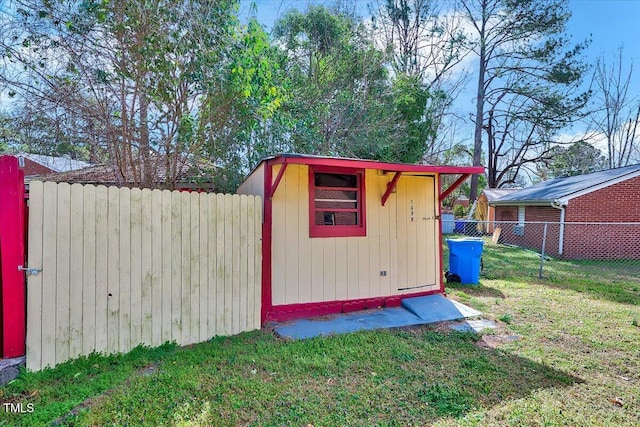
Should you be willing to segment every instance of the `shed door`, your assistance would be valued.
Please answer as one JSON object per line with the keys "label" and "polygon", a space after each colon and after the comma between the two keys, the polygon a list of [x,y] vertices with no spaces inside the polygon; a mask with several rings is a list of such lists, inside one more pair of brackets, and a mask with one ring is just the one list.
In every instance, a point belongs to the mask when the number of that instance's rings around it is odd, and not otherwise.
{"label": "shed door", "polygon": [[398,229],[398,292],[403,293],[411,293],[427,291],[436,286],[437,258],[438,250],[435,196],[435,178],[431,176],[402,176],[397,185],[398,205],[397,223]]}

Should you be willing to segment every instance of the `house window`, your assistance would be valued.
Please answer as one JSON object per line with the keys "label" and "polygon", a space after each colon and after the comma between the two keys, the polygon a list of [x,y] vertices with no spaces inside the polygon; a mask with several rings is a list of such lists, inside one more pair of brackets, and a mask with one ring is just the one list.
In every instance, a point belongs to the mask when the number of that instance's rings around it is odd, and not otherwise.
{"label": "house window", "polygon": [[518,206],[518,221],[517,226],[514,227],[514,235],[520,236],[524,236],[525,218],[525,207],[523,206]]}
{"label": "house window", "polygon": [[310,237],[333,237],[366,236],[364,196],[364,171],[349,169],[327,169],[314,167],[310,169]]}
{"label": "house window", "polygon": [[518,206],[518,226],[523,227],[525,226],[525,207],[523,206]]}

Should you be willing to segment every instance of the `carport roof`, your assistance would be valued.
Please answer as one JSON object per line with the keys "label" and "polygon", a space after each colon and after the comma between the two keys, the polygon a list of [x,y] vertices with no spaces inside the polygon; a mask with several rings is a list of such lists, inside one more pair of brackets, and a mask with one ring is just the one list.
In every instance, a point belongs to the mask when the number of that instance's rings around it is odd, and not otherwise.
{"label": "carport roof", "polygon": [[541,182],[532,186],[504,196],[489,203],[493,205],[540,205],[561,204],[566,205],[569,200],[629,179],[640,176],[640,165],[634,165],[575,176],[559,178]]}

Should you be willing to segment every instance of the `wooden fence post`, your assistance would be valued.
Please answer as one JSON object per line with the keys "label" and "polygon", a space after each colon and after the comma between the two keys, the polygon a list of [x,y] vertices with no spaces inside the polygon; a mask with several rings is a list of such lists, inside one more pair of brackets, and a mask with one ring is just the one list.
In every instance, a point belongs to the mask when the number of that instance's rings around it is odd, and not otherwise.
{"label": "wooden fence post", "polygon": [[19,271],[19,266],[24,266],[25,242],[25,212],[24,189],[24,173],[19,167],[17,158],[10,156],[0,156],[0,256],[1,308],[1,337],[2,351],[0,355],[6,359],[25,355],[25,279],[23,271]]}

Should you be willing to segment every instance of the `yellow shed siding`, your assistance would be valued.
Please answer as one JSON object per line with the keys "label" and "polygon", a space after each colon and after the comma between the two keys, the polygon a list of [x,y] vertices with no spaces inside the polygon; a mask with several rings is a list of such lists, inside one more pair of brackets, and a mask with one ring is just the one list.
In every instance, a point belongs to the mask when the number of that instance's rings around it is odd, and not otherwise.
{"label": "yellow shed siding", "polygon": [[237,194],[252,195],[259,195],[264,201],[264,172],[265,164],[261,163],[252,174],[248,176],[246,180],[239,186],[237,190]]}
{"label": "yellow shed siding", "polygon": [[[308,166],[289,164],[285,173],[273,197],[272,256],[272,302],[274,306],[328,301],[370,298],[436,290],[439,265],[437,248],[438,238],[435,176],[403,176],[399,179],[396,192],[390,196],[385,206],[381,206],[381,197],[393,175],[380,173],[375,170],[367,170],[365,177],[367,235],[362,237],[309,238],[309,185]],[[280,166],[276,166],[272,173],[276,176]]]}

